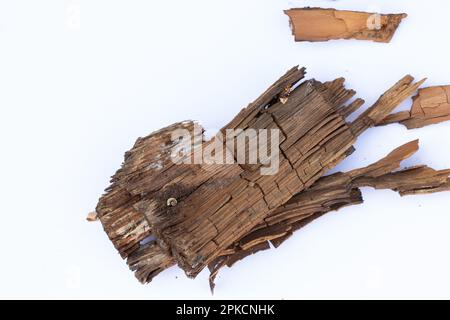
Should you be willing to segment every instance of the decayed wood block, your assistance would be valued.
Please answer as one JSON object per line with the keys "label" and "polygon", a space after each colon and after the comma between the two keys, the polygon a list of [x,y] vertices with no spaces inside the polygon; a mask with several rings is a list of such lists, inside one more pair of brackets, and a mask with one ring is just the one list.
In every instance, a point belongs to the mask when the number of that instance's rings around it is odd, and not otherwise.
{"label": "decayed wood block", "polygon": [[424,88],[419,90],[418,95],[413,98],[413,102],[411,110],[397,113],[389,116],[380,124],[382,125],[399,122],[404,125],[409,129],[419,128],[430,125],[450,120],[450,86],[435,86]]}
{"label": "decayed wood block", "polygon": [[378,42],[390,42],[395,32],[403,19],[408,16],[405,14],[384,14],[317,8],[297,8],[284,11],[289,16],[291,28],[296,41],[312,41],[310,42],[344,39],[370,40]]}
{"label": "decayed wood block", "polygon": [[[148,282],[161,271],[175,264],[183,268],[189,276],[194,276],[207,265],[217,265],[218,260],[237,258],[267,247],[269,240],[277,244],[306,222],[330,210],[362,201],[355,176],[373,179],[374,175],[351,173],[352,179],[340,180],[340,188],[324,193],[330,196],[322,203],[320,197],[315,200],[308,195],[323,178],[317,182],[328,170],[347,157],[353,150],[352,144],[361,133],[383,121],[402,101],[414,93],[422,82],[414,83],[411,76],[404,77],[351,124],[344,119],[363,104],[361,98],[344,105],[355,93],[344,88],[344,79],[321,83],[312,79],[296,85],[304,76],[304,69],[293,68],[268,89],[261,97],[240,112],[222,131],[229,129],[244,129],[227,139],[236,140],[249,129],[275,128],[280,130],[280,168],[277,174],[269,176],[260,175],[261,164],[254,165],[230,164],[224,165],[196,163],[196,149],[201,146],[209,147],[216,140],[204,141],[202,129],[192,122],[179,123],[139,139],[131,150],[126,153],[123,167],[113,176],[111,185],[99,202],[96,212],[109,237],[141,282]],[[192,134],[192,151],[182,142],[173,138],[173,132],[184,130]],[[193,160],[195,164],[174,164],[173,155],[186,150],[184,157]],[[414,188],[415,192],[430,190],[430,171],[422,172],[418,182],[427,183],[426,189]],[[373,186],[382,183],[391,185],[387,176],[384,180],[378,179],[364,182]],[[382,173],[387,172],[398,163],[393,160]],[[231,158],[237,157],[235,149],[226,149]],[[445,185],[433,185],[434,191],[445,190]],[[383,165],[372,169],[378,173]],[[304,198],[302,205],[294,202]],[[303,209],[296,211],[293,205]],[[415,168],[412,173],[419,174]]]}

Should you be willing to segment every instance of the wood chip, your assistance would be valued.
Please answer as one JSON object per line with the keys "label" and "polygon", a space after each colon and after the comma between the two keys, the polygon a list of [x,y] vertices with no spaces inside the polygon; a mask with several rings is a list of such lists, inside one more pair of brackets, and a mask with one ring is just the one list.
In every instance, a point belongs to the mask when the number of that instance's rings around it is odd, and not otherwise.
{"label": "wood chip", "polygon": [[398,122],[404,125],[409,129],[413,129],[439,123],[450,120],[450,86],[436,86],[424,88],[419,90],[418,95],[413,98],[413,103],[410,111],[405,111],[390,115],[382,121],[381,125],[384,125]]}
{"label": "wood chip", "polygon": [[313,42],[343,39],[371,40],[377,42],[381,42],[385,43],[390,42],[395,32],[403,19],[407,17],[405,13],[399,14],[385,14],[362,12],[317,8],[297,8],[284,11],[289,16],[291,28],[296,41],[309,41]]}

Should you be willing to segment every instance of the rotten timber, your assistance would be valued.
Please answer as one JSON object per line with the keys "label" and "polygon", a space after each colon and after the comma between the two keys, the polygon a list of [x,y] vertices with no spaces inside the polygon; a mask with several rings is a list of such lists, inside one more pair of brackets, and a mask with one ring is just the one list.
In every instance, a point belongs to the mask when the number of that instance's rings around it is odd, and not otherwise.
{"label": "rotten timber", "polygon": [[[268,248],[270,240],[276,247],[297,229],[327,212],[349,205],[360,203],[362,199],[359,187],[368,186],[397,190],[402,194],[444,191],[449,188],[447,171],[439,172],[422,166],[397,172],[400,161],[417,150],[417,142],[403,147],[378,163],[367,168],[323,178],[326,173],[353,152],[353,144],[359,135],[371,127],[381,124],[400,103],[416,92],[422,81],[415,83],[411,76],[406,76],[385,93],[375,104],[364,112],[352,123],[345,119],[365,102],[361,99],[346,103],[356,92],[344,88],[344,79],[323,83],[313,80],[299,81],[304,78],[305,69],[293,68],[268,89],[265,93],[237,115],[222,131],[233,128],[247,129],[279,128],[282,133],[280,148],[280,171],[274,176],[261,176],[258,165],[237,165],[174,164],[171,158],[173,152],[185,147],[171,136],[174,131],[182,129],[192,132],[194,145],[209,145],[214,141],[204,141],[202,130],[195,130],[196,124],[189,121],[173,125],[138,140],[132,149],[126,153],[123,166],[112,178],[111,185],[99,202],[96,212],[109,238],[141,282],[148,282],[160,272],[177,263],[192,278],[207,265],[212,271],[212,280],[221,266],[229,265],[254,252]],[[168,199],[176,199],[176,206],[168,206]],[[236,150],[227,150],[234,157]],[[194,151],[187,156],[196,157]]]}
{"label": "rotten timber", "polygon": [[385,43],[390,42],[402,20],[408,16],[405,14],[383,14],[318,8],[297,8],[284,11],[289,16],[291,28],[296,41],[308,41],[313,42],[343,39],[371,40],[377,42],[381,42]]}

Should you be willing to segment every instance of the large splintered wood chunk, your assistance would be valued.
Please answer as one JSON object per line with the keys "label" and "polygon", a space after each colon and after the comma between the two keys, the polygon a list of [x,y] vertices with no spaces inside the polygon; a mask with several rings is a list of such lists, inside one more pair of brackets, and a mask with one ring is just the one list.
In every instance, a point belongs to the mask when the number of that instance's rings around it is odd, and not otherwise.
{"label": "large splintered wood chunk", "polygon": [[430,125],[450,120],[450,86],[434,86],[420,89],[418,93],[413,99],[413,103],[410,111],[404,111],[389,116],[380,124],[382,125],[399,122],[404,125],[409,129],[419,128]]}
{"label": "large splintered wood chunk", "polygon": [[[254,102],[240,112],[221,132],[232,133],[223,140],[204,141],[202,129],[196,124],[189,121],[173,125],[138,140],[130,151],[126,153],[124,163],[111,180],[111,185],[99,201],[96,212],[109,237],[141,282],[148,282],[157,274],[173,264],[178,264],[189,276],[193,276],[230,250],[233,245],[271,219],[274,213],[294,196],[309,188],[330,169],[346,158],[353,150],[352,145],[358,136],[384,119],[405,99],[416,91],[421,82],[415,84],[411,76],[405,77],[385,93],[379,100],[352,123],[347,123],[345,117],[361,106],[363,101],[359,99],[344,105],[356,92],[344,88],[344,79],[323,83],[311,79],[296,85],[304,76],[304,69],[292,68]],[[225,154],[233,159],[239,156],[234,148],[229,148],[227,142],[238,140],[252,129],[276,129],[281,135],[275,149],[279,155],[279,168],[271,175],[262,174],[263,164],[242,164],[234,162],[226,165],[199,161],[197,150],[216,144],[225,145]],[[358,192],[352,192],[352,199],[358,199]],[[181,158],[182,162],[175,162],[173,158]],[[180,139],[188,133],[189,139]]]}
{"label": "large splintered wood chunk", "polygon": [[284,11],[289,16],[291,28],[296,41],[312,41],[310,42],[344,39],[370,40],[385,43],[390,42],[395,32],[403,19],[408,16],[405,14],[384,14],[317,8],[297,8]]}

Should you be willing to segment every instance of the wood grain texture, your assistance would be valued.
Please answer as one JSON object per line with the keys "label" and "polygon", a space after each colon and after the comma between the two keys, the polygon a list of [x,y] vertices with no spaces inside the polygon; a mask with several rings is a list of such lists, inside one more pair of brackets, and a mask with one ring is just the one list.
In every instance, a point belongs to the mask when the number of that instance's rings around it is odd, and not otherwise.
{"label": "wood grain texture", "polygon": [[291,28],[296,41],[308,41],[313,42],[343,39],[371,40],[377,42],[381,42],[385,43],[390,42],[395,32],[403,19],[408,16],[405,14],[383,14],[318,8],[297,8],[284,11],[289,16]]}

